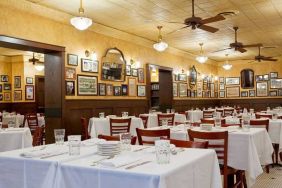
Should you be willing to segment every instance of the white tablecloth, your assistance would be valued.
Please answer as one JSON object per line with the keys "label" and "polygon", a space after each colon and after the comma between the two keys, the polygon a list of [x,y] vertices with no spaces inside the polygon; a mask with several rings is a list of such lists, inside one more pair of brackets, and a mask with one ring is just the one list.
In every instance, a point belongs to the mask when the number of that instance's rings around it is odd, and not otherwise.
{"label": "white tablecloth", "polygon": [[199,122],[203,117],[203,111],[199,110],[190,110],[185,112],[188,112],[188,119],[192,122]]}
{"label": "white tablecloth", "polygon": [[[18,126],[23,125],[24,121],[23,123],[24,119],[24,115],[6,115],[8,116],[4,116],[2,120],[3,124],[8,124],[9,121],[15,122],[16,127],[20,127]],[[38,117],[38,122],[39,126],[41,126],[45,125],[45,118],[41,116]],[[28,125],[26,121],[25,123],[25,127],[28,127]]]}
{"label": "white tablecloth", "polygon": [[7,129],[0,129],[0,152],[7,151],[24,148],[33,146],[32,145],[32,136],[29,128],[11,128]]}
{"label": "white tablecloth", "polygon": [[[158,121],[157,114],[139,114],[142,115],[149,116],[147,125],[149,126],[147,127],[157,127],[158,125]],[[175,113],[174,122],[178,122],[183,123],[186,121],[186,116],[183,114],[181,114]]]}
{"label": "white tablecloth", "polygon": [[[110,135],[110,125],[109,118],[98,118],[92,117],[94,118],[90,118],[89,123],[88,130],[92,138],[96,138],[99,134]],[[144,128],[143,122],[141,118],[132,117],[131,121],[130,132],[132,135],[136,135],[136,128]]]}
{"label": "white tablecloth", "polygon": [[279,144],[279,151],[282,152],[282,120],[280,119],[276,119],[278,120],[270,120],[269,123],[269,130],[268,132],[270,136],[272,143]]}

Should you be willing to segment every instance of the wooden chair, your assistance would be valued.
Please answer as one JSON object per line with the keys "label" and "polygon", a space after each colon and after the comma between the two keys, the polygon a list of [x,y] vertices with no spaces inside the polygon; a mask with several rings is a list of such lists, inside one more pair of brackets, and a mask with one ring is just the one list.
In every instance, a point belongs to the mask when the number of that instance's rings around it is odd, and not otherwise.
{"label": "wooden chair", "polygon": [[[201,123],[209,124],[213,124],[214,125],[215,124],[215,120],[213,119],[201,119]],[[221,124],[225,124],[226,120],[225,119],[221,119]]]}
{"label": "wooden chair", "polygon": [[[98,135],[99,140],[100,139],[103,139],[109,141],[120,141],[120,136],[115,136],[103,135],[102,134]],[[137,140],[137,137],[136,136],[132,136],[131,139],[131,145],[135,145]]]}
{"label": "wooden chair", "polygon": [[263,118],[272,119],[272,115],[270,114],[255,114],[257,120],[258,119]]}
{"label": "wooden chair", "polygon": [[[30,128],[32,134],[32,136],[35,130],[38,126],[38,118],[36,113],[29,113],[25,115],[25,120],[27,123],[29,128]],[[24,123],[25,125],[25,122]]]}
{"label": "wooden chair", "polygon": [[233,126],[237,126],[242,127],[242,125],[240,124],[221,124],[221,127],[226,127]]}
{"label": "wooden chair", "polygon": [[207,149],[208,147],[208,141],[198,142],[192,141],[188,141],[180,140],[170,139],[170,143],[175,145],[177,147],[193,148],[198,148]]}
{"label": "wooden chair", "polygon": [[262,128],[266,128],[267,132],[268,131],[269,125],[269,119],[258,119],[254,120],[250,120],[250,125],[251,127]]}
{"label": "wooden chair", "polygon": [[[235,187],[242,187],[242,185],[246,183],[244,173],[244,171],[233,169],[235,168],[228,167],[228,163],[227,165],[228,159],[228,133],[227,131],[221,132],[204,132],[194,131],[190,129],[189,128],[188,133],[189,137],[191,141],[200,140],[208,140],[208,148],[211,148],[216,150],[217,156],[219,160],[223,161],[223,165],[220,165],[221,173],[222,174],[224,179],[223,184],[224,182],[224,188]],[[236,175],[236,184],[232,185],[230,184],[233,183],[231,180],[234,175]],[[216,144],[213,143],[213,141],[216,141]]]}
{"label": "wooden chair", "polygon": [[41,127],[38,127],[40,126],[36,127],[34,132],[33,137],[32,145],[34,146],[38,146],[42,144],[43,137],[44,127],[45,126]]}
{"label": "wooden chair", "polygon": [[214,111],[212,110],[203,110],[203,116],[204,120],[206,118],[213,118],[213,115]]}
{"label": "wooden chair", "polygon": [[228,116],[232,116],[232,115],[234,111],[234,109],[224,109],[223,114],[223,116],[226,116],[224,117]]}
{"label": "wooden chair", "polygon": [[164,119],[168,120],[168,125],[174,125],[174,120],[175,114],[157,114],[158,122],[158,126],[162,126],[162,120],[166,120]]}
{"label": "wooden chair", "polygon": [[[154,145],[154,144],[154,140],[158,139],[164,138],[166,139],[170,139],[170,129],[154,130],[142,129],[136,128],[137,135],[139,144],[141,145],[146,144],[150,145]],[[151,139],[151,140],[143,140],[142,136],[143,137],[150,137]],[[153,141],[152,139],[154,139]]]}
{"label": "wooden chair", "polygon": [[130,132],[131,118],[121,119],[114,119],[110,118],[110,132],[111,136],[118,135],[122,133],[125,133]]}
{"label": "wooden chair", "polygon": [[147,115],[139,115],[139,118],[141,118],[145,129],[146,127],[147,129],[148,120],[149,116]]}
{"label": "wooden chair", "polygon": [[81,120],[82,132],[82,140],[90,139],[90,135],[88,131],[88,119],[83,117],[81,117],[80,120]]}
{"label": "wooden chair", "polygon": [[216,109],[216,112],[220,112],[222,117],[223,115],[224,117],[224,110],[222,109]]}

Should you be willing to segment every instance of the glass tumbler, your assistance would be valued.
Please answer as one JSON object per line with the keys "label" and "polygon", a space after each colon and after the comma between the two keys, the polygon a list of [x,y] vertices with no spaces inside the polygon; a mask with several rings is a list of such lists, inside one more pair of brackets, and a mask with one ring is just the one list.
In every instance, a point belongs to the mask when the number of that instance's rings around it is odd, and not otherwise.
{"label": "glass tumbler", "polygon": [[68,137],[69,151],[69,155],[71,156],[76,155],[80,155],[81,138],[81,135],[71,135],[69,136]]}
{"label": "glass tumbler", "polygon": [[66,129],[54,129],[55,144],[56,143],[58,145],[63,145],[64,144],[65,130]]}
{"label": "glass tumbler", "polygon": [[131,150],[131,134],[129,133],[121,133],[120,136],[120,140],[122,148],[122,150],[129,151]]}
{"label": "glass tumbler", "polygon": [[158,165],[159,164],[168,164],[170,161],[170,141],[168,140],[156,140],[155,143],[156,157]]}

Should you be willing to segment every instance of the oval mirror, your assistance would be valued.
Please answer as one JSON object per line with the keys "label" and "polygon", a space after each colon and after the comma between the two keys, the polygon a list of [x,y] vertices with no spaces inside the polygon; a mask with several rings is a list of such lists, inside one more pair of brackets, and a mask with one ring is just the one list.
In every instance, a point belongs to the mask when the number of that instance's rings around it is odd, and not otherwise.
{"label": "oval mirror", "polygon": [[251,69],[243,69],[241,72],[241,87],[244,89],[249,89],[254,88],[254,71]]}
{"label": "oval mirror", "polygon": [[194,87],[196,85],[197,79],[197,72],[195,68],[195,66],[193,66],[190,70],[189,83],[190,87]]}

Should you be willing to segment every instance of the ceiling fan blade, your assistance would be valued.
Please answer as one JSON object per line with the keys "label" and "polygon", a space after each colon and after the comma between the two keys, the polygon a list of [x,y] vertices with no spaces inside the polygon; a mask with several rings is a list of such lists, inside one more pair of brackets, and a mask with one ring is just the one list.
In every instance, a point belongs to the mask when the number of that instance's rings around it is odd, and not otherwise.
{"label": "ceiling fan blade", "polygon": [[220,52],[223,51],[228,50],[233,48],[230,47],[228,48],[227,48],[215,51],[211,52],[212,53]]}
{"label": "ceiling fan blade", "polygon": [[263,46],[259,47],[264,49],[267,48],[277,48],[277,46]]}
{"label": "ceiling fan blade", "polygon": [[263,45],[259,43],[257,44],[253,44],[247,45],[243,45],[243,48],[254,47],[261,47]]}
{"label": "ceiling fan blade", "polygon": [[201,20],[201,24],[206,24],[216,22],[223,20],[225,20],[225,19],[222,15],[219,15],[205,19]]}
{"label": "ceiling fan blade", "polygon": [[249,61],[248,63],[252,63],[256,61],[257,60],[251,60],[253,61]]}
{"label": "ceiling fan blade", "polygon": [[169,23],[181,24],[185,24],[186,23],[180,22],[166,22]]}
{"label": "ceiling fan blade", "polygon": [[201,25],[199,26],[198,27],[198,28],[209,32],[214,33],[218,31],[219,29],[209,26],[205,25]]}
{"label": "ceiling fan blade", "polygon": [[263,59],[265,58],[261,59],[264,61],[277,61],[277,59]]}
{"label": "ceiling fan blade", "polygon": [[170,32],[165,35],[170,35],[171,34],[179,31],[186,28],[190,27],[190,25],[186,25],[188,26],[185,26],[176,30]]}
{"label": "ceiling fan blade", "polygon": [[247,50],[243,48],[237,48],[236,50],[242,53],[246,52]]}

